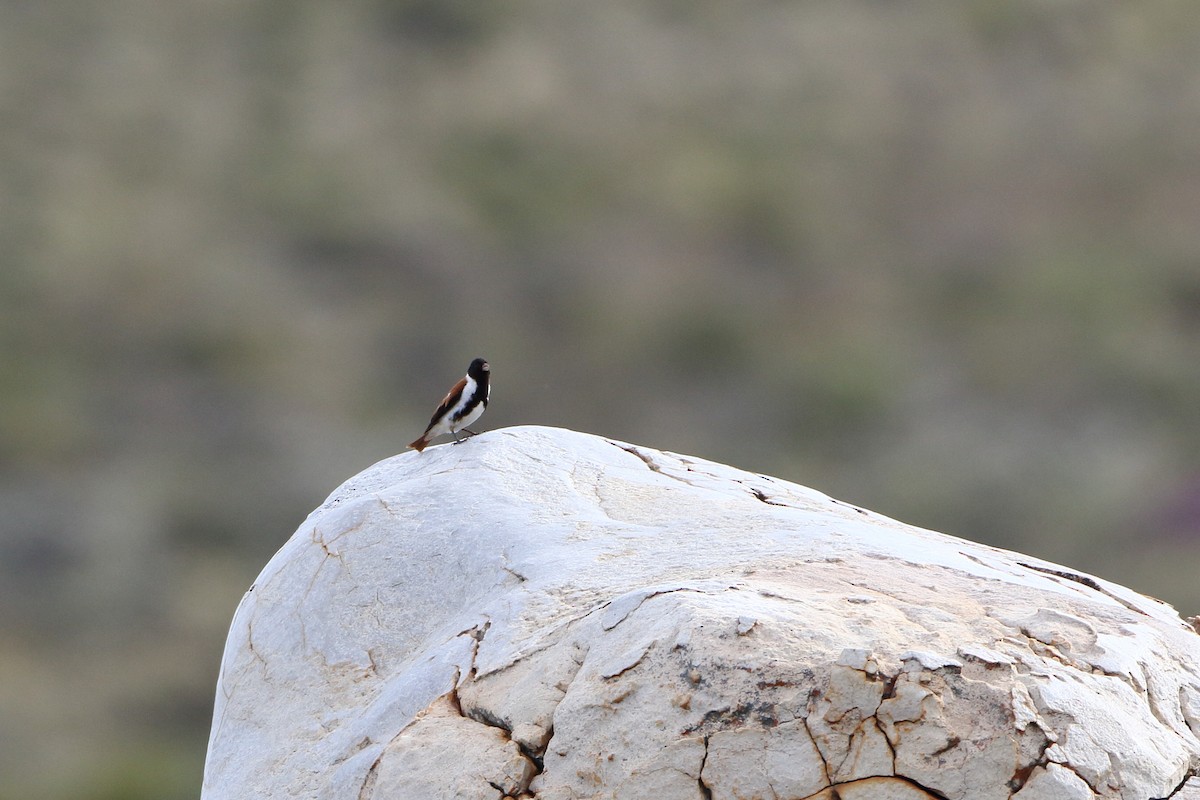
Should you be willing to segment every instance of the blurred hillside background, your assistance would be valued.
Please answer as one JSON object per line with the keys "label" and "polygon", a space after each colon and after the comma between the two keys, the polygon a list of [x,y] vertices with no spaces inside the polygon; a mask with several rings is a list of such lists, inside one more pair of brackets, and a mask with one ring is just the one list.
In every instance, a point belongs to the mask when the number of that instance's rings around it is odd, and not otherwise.
{"label": "blurred hillside background", "polygon": [[1060,561],[1200,613],[1200,13],[1192,1],[1143,4],[1074,0],[965,0],[955,3],[838,2],[343,0],[118,0],[83,3],[0,3],[0,498],[0,799],[169,800],[197,797],[219,659],[230,614],[260,568],[310,511],[346,477],[398,451],[423,428],[436,401],[476,354],[492,361],[495,391],[484,429],[529,422],[559,425],[709,458],[796,481],[908,522]]}

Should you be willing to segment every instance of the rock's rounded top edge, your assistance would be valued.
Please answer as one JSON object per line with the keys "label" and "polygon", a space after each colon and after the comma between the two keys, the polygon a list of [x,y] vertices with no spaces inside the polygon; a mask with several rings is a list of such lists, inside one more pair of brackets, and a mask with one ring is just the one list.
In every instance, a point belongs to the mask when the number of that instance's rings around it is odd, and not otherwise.
{"label": "rock's rounded top edge", "polygon": [[[524,424],[486,430],[458,444],[451,442],[431,446],[423,452],[407,451],[385,458],[346,481],[307,520],[310,525],[324,513],[353,501],[388,502],[418,499],[428,513],[423,525],[436,527],[440,520],[461,524],[436,509],[471,508],[493,503],[510,511],[524,506],[595,532],[584,539],[565,537],[569,527],[546,526],[529,546],[552,552],[556,546],[577,554],[582,564],[604,547],[604,531],[618,531],[624,523],[672,531],[692,520],[697,530],[677,537],[683,549],[693,532],[695,544],[705,544],[704,529],[741,524],[740,517],[754,530],[754,537],[734,536],[725,544],[734,560],[760,544],[785,560],[877,559],[951,570],[987,580],[1020,585],[1115,606],[1174,625],[1188,627],[1169,604],[1075,569],[904,523],[836,499],[810,487],[709,460],[588,432],[537,424]],[[503,550],[504,542],[490,541],[483,546]],[[521,559],[521,545],[506,557]],[[660,543],[642,539],[654,550]]]}

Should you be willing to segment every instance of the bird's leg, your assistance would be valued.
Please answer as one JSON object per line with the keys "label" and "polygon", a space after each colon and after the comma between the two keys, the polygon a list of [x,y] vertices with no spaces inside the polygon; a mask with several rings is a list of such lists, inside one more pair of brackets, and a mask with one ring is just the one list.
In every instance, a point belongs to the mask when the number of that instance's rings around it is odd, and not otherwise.
{"label": "bird's leg", "polygon": [[[455,437],[455,444],[460,444],[466,441],[470,437],[460,439],[457,431],[450,431]],[[473,431],[468,428],[463,428],[459,430],[471,435],[472,436],[479,435],[474,431]]]}

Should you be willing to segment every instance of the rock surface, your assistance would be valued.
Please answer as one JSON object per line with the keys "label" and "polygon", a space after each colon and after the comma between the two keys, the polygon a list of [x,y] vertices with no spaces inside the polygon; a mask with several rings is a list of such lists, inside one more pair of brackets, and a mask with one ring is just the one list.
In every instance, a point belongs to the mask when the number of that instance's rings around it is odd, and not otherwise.
{"label": "rock surface", "polygon": [[537,798],[841,800],[1064,800],[1193,797],[1200,749],[1200,638],[1170,607],[1125,588],[1046,562],[901,524],[794,484],[712,463],[559,429],[519,426],[385,460],[347,482],[316,510],[268,564],[235,613],[222,665],[204,780],[204,800],[259,798]]}

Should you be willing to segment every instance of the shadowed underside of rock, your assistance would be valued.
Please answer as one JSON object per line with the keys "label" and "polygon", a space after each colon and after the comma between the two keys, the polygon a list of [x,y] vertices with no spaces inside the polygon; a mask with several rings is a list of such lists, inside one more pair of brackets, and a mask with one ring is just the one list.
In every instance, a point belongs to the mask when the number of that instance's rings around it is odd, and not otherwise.
{"label": "shadowed underside of rock", "polygon": [[564,430],[523,426],[388,459],[350,480],[312,514],[265,568],[235,614],[222,666],[204,781],[204,800],[243,798],[597,798],[821,800],[1035,800],[1196,798],[1194,775],[1200,760],[1200,638],[1162,603],[1068,568],[905,525],[787,482],[708,462]]}

